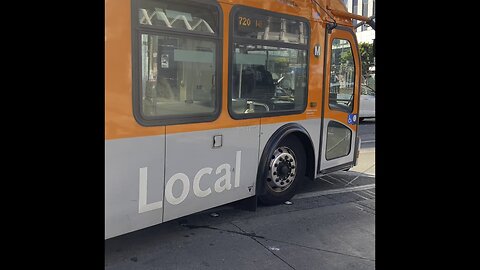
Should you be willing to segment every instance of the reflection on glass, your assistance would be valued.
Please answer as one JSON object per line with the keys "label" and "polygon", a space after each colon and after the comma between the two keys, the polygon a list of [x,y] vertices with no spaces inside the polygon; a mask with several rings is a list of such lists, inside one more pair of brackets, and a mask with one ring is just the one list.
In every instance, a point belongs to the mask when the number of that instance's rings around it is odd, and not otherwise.
{"label": "reflection on glass", "polygon": [[141,48],[142,56],[141,60],[142,72],[142,109],[144,116],[168,116],[210,113],[214,112],[215,105],[215,64],[216,46],[213,41],[192,38],[141,34],[142,44]]}
{"label": "reflection on glass", "polygon": [[189,1],[175,0],[177,1],[167,1],[141,0],[139,4],[139,24],[144,25],[153,26],[175,30],[179,30],[210,34],[214,34],[218,32],[217,29],[218,12],[213,6],[195,6]]}
{"label": "reflection on glass", "polygon": [[331,109],[349,112],[353,111],[353,99],[355,76],[355,64],[350,43],[346,40],[338,39],[334,39],[332,45],[330,80],[329,103]]}
{"label": "reflection on glass", "polygon": [[308,33],[305,22],[273,16],[269,16],[252,13],[243,10],[236,13],[236,20],[234,21],[235,29],[235,36],[264,40],[278,41],[280,42],[296,44],[307,44],[308,37]]}
{"label": "reflection on glass", "polygon": [[306,68],[306,50],[256,45],[246,45],[234,43],[234,48],[232,77],[232,87],[233,109],[235,113],[239,114],[257,112],[267,112],[297,110],[302,110],[305,105],[305,100],[307,87]]}
{"label": "reflection on glass", "polygon": [[346,156],[350,153],[351,143],[351,137],[352,133],[349,128],[337,122],[332,121],[328,124],[327,131],[326,154],[326,159],[329,160],[341,157]]}

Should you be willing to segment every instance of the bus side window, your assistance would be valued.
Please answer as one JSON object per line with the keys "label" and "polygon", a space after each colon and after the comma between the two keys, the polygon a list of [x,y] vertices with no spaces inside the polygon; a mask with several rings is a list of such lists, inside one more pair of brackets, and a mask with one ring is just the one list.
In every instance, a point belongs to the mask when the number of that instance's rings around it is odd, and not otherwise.
{"label": "bus side window", "polygon": [[232,116],[242,118],[260,117],[269,113],[282,114],[288,114],[301,113],[305,110],[307,101],[308,45],[309,31],[308,22],[302,18],[271,12],[260,11],[254,8],[237,7],[232,10],[233,39],[231,58],[230,92],[231,99],[229,104]]}
{"label": "bus side window", "polygon": [[139,47],[133,48],[139,51],[133,55],[137,58],[138,67],[133,68],[138,71],[138,83],[134,84],[137,100],[134,104],[136,119],[143,124],[158,125],[201,122],[210,121],[216,119],[220,112],[220,89],[214,86],[220,81],[219,73],[221,34],[219,30],[219,10],[215,5],[194,3],[186,1],[165,0],[161,1],[138,0],[138,19],[133,36],[138,38]]}

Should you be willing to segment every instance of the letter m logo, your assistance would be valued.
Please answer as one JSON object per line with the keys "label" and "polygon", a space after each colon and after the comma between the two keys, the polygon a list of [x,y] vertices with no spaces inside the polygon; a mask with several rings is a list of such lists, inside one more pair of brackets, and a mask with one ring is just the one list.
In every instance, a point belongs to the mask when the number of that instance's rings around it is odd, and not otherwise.
{"label": "letter m logo", "polygon": [[320,55],[320,45],[315,45],[314,50],[314,55],[315,57],[319,57]]}

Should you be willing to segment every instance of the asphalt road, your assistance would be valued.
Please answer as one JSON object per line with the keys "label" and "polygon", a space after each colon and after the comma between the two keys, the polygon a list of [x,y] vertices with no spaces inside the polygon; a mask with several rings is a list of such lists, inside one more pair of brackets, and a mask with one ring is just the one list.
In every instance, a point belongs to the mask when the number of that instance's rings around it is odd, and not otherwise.
{"label": "asphalt road", "polygon": [[254,212],[239,209],[231,205],[223,206],[110,239],[105,241],[105,269],[233,269],[237,270],[264,269],[277,269],[371,270],[375,268],[375,178],[361,173],[343,171],[324,176],[314,181],[307,181],[303,190],[293,197],[290,205],[261,206]]}

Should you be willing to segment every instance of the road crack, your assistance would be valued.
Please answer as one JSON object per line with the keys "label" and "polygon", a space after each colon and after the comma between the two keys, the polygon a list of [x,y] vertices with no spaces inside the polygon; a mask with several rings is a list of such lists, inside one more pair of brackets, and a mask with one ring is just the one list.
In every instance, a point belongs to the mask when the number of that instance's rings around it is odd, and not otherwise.
{"label": "road crack", "polygon": [[353,255],[341,252],[324,249],[306,246],[294,243],[291,243],[286,241],[264,238],[264,239],[272,241],[296,246],[308,249],[310,249],[324,252],[331,253],[339,255],[342,255],[355,258],[371,261],[375,262],[375,259],[372,259],[355,255]]}
{"label": "road crack", "polygon": [[232,233],[250,237],[255,238],[266,238],[262,236],[259,236],[254,233],[239,232],[230,230],[215,228],[217,227],[213,227],[206,225],[194,225],[186,224],[182,224],[180,225],[191,229],[203,228],[208,229],[215,230]]}
{"label": "road crack", "polygon": [[[300,247],[313,250],[319,251],[341,255],[369,261],[375,262],[375,259],[372,259],[360,256],[348,254],[346,253],[340,252],[324,249],[306,246],[299,244],[289,242],[280,240],[272,239],[264,237],[262,237],[263,239],[275,242],[283,243],[286,244]],[[255,239],[254,240],[256,241],[261,245],[271,252],[271,253],[275,255],[273,252],[264,245]],[[233,225],[243,232],[245,232],[244,230],[235,224],[230,222]]]}
{"label": "road crack", "polygon": [[[276,254],[270,249],[266,246],[260,242],[255,238],[252,237],[252,241],[253,240],[263,247],[273,255],[279,259],[291,268],[295,270],[295,268],[282,258]],[[231,224],[237,228],[241,231],[245,233],[247,233],[244,230],[235,224],[231,222],[229,223]],[[264,237],[261,238],[269,240],[268,239]]]}
{"label": "road crack", "polygon": [[[249,237],[260,245],[291,268],[295,270],[295,268],[282,258],[276,254],[270,249],[259,241],[258,242],[257,238],[264,239],[269,241],[281,243],[300,247],[313,250],[345,256],[375,262],[375,259],[372,259],[360,256],[345,253],[331,250],[313,247],[306,246],[299,244],[280,240],[272,239],[253,233],[249,233],[245,231],[237,225],[231,222],[228,222],[232,225],[239,229],[241,232],[237,231],[222,229],[206,225],[200,225],[182,224],[182,226],[192,229],[198,229],[200,228],[221,231],[236,234],[244,236]],[[364,206],[359,204],[357,205]],[[368,213],[370,212],[364,211]]]}

